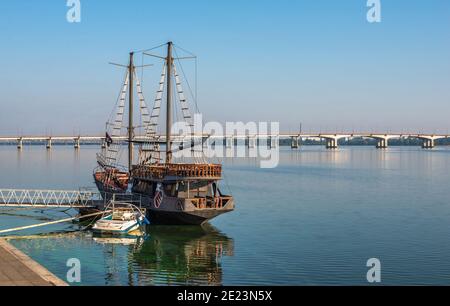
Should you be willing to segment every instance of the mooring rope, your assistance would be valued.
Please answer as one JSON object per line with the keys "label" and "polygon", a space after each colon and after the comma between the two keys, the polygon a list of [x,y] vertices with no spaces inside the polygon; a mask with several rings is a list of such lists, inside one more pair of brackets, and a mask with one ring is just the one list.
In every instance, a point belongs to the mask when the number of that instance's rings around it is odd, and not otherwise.
{"label": "mooring rope", "polygon": [[58,220],[56,221],[48,222],[32,225],[15,228],[3,230],[0,231],[0,234],[8,233],[18,231],[40,227],[44,226],[51,225],[68,222],[71,221],[78,219],[82,219],[92,217],[103,214],[108,212],[110,211],[101,211],[103,212],[99,212],[82,216],[78,216],[70,218]]}

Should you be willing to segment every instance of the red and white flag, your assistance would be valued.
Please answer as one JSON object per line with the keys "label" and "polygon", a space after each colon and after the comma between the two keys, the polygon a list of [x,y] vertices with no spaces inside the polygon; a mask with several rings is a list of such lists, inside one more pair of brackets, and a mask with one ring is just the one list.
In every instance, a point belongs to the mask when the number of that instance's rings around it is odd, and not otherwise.
{"label": "red and white flag", "polygon": [[159,208],[160,207],[163,200],[164,194],[164,193],[162,189],[162,184],[160,183],[157,185],[156,192],[153,203],[154,203],[155,208]]}

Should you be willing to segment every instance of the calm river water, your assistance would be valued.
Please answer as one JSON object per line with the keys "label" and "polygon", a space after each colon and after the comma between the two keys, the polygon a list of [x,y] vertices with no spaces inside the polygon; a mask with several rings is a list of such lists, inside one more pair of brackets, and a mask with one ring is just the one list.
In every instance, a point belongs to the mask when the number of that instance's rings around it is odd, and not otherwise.
{"label": "calm river water", "polygon": [[[372,147],[343,147],[333,152],[318,146],[308,146],[295,151],[282,147],[280,166],[274,169],[260,169],[255,159],[237,159],[225,161],[225,179],[223,186],[230,189],[237,202],[236,211],[213,220],[210,226],[203,227],[173,227],[149,226],[147,237],[138,239],[110,240],[93,238],[89,231],[79,232],[77,224],[65,224],[18,233],[10,242],[65,281],[68,268],[65,264],[69,258],[78,258],[81,262],[82,279],[80,285],[257,285],[366,284],[367,260],[374,257],[381,261],[382,284],[450,284],[450,149],[441,146],[431,150],[424,150],[418,147],[392,147],[386,150],[377,150]],[[27,146],[20,153],[14,146],[0,146],[0,188],[75,189],[82,187],[93,187],[92,171],[95,165],[96,146],[86,146],[77,152],[70,146],[55,146],[50,152],[39,146]],[[0,229],[8,228],[62,218],[66,213],[55,210],[34,212],[2,208],[0,218]]]}

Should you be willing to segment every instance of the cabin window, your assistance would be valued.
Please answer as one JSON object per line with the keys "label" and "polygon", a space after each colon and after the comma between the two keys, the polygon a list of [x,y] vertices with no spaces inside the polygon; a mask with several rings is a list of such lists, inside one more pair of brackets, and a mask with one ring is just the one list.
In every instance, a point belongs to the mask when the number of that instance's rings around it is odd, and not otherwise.
{"label": "cabin window", "polygon": [[140,182],[135,183],[133,187],[132,191],[137,193],[141,193],[152,196],[154,193],[154,191],[153,184],[148,182],[142,181],[138,181]]}
{"label": "cabin window", "polygon": [[176,197],[177,195],[177,184],[165,184],[164,187],[164,191],[165,195],[172,197]]}
{"label": "cabin window", "polygon": [[203,186],[205,187],[198,188],[192,192],[198,197],[199,197],[203,198],[207,196],[208,195],[208,191],[209,187],[208,189],[209,186]]}
{"label": "cabin window", "polygon": [[186,182],[179,182],[177,185],[177,196],[183,198],[189,198],[189,194],[188,189],[189,191],[188,184],[190,183]]}

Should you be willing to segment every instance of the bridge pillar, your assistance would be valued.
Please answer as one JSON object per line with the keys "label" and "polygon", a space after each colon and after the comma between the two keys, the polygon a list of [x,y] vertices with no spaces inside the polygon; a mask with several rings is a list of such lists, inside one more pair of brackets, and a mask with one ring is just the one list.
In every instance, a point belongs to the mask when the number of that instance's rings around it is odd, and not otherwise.
{"label": "bridge pillar", "polygon": [[51,149],[52,147],[52,139],[50,138],[48,139],[47,140],[46,147],[47,149]]}
{"label": "bridge pillar", "polygon": [[326,141],[326,148],[329,149],[336,149],[338,148],[337,139],[333,138],[327,138]]}
{"label": "bridge pillar", "polygon": [[256,144],[256,142],[257,142],[255,137],[247,137],[247,145],[249,149],[251,149],[255,148]]}
{"label": "bridge pillar", "polygon": [[422,148],[427,149],[431,149],[435,147],[435,143],[434,139],[424,139],[423,141]]}
{"label": "bridge pillar", "polygon": [[209,147],[209,137],[203,137],[202,140],[202,148],[204,148],[204,149]]}
{"label": "bridge pillar", "polygon": [[278,137],[274,137],[270,136],[268,139],[268,145],[270,149],[274,149],[278,147],[279,143],[279,139]]}
{"label": "bridge pillar", "polygon": [[299,137],[292,137],[291,140],[291,148],[294,149],[298,149],[300,145],[299,144]]}
{"label": "bridge pillar", "polygon": [[225,137],[225,142],[226,148],[233,148],[235,144],[235,140],[234,137]]}
{"label": "bridge pillar", "polygon": [[379,138],[377,143],[376,148],[381,149],[389,148],[388,147],[388,139],[384,138]]}
{"label": "bridge pillar", "polygon": [[20,138],[19,137],[18,142],[17,148],[20,150],[23,148],[23,140],[24,139]]}
{"label": "bridge pillar", "polygon": [[74,147],[75,149],[79,149],[80,147],[80,138],[76,138],[74,141]]}
{"label": "bridge pillar", "polygon": [[195,151],[195,142],[194,138],[191,138],[190,145],[191,153],[194,153]]}

